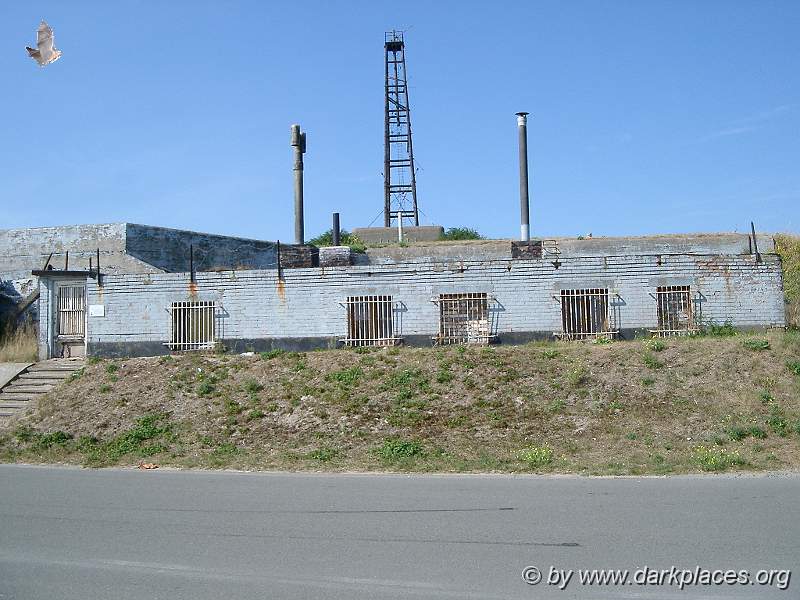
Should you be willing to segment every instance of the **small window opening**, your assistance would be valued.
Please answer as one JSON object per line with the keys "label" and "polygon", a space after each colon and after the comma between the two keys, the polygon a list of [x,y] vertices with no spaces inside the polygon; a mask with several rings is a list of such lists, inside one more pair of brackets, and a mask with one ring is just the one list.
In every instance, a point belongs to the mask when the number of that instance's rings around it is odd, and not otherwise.
{"label": "small window opening", "polygon": [[172,303],[170,308],[171,318],[171,337],[168,346],[172,351],[185,351],[213,349],[217,341],[215,320],[216,304],[212,301],[184,301]]}
{"label": "small window opening", "polygon": [[439,323],[439,332],[434,341],[438,344],[458,344],[487,345],[492,337],[488,312],[489,300],[487,293],[453,293],[449,294],[440,294],[437,300],[440,314]]}
{"label": "small window opening", "polygon": [[582,339],[604,337],[613,337],[617,332],[614,328],[612,313],[609,309],[609,293],[607,288],[589,288],[587,289],[571,289],[561,290],[560,297],[562,320],[562,331],[559,335],[564,339]]}
{"label": "small window opening", "polygon": [[399,338],[395,336],[394,315],[394,304],[391,296],[385,295],[378,295],[374,296],[362,296],[348,297],[346,302],[348,335],[343,341],[347,346],[392,346],[398,342]]}

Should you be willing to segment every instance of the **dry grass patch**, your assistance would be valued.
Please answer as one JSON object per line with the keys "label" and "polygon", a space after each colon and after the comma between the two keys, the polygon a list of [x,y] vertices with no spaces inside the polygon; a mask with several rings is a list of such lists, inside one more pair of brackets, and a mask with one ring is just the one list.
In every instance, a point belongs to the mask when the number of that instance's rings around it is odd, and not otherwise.
{"label": "dry grass patch", "polygon": [[16,362],[21,363],[37,361],[38,351],[38,345],[36,332],[33,326],[29,324],[16,327],[8,324],[4,327],[0,327],[0,362]]}

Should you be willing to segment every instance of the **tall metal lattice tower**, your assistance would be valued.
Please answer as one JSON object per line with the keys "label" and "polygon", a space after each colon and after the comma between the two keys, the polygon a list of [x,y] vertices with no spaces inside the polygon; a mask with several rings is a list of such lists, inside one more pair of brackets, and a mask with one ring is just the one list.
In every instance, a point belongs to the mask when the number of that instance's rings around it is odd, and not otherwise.
{"label": "tall metal lattice tower", "polygon": [[412,140],[412,136],[403,33],[395,31],[385,33],[385,101],[384,214],[384,227],[392,227],[392,219],[413,219],[413,225],[419,226],[419,215],[417,202],[416,179]]}

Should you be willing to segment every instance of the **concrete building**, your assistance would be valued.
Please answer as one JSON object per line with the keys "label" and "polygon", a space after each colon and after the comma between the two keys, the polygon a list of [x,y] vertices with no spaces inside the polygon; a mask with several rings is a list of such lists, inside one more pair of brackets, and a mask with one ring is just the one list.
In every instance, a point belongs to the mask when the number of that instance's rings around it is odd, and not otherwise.
{"label": "concrete building", "polygon": [[[560,337],[570,339],[688,334],[709,322],[730,322],[741,328],[761,329],[785,325],[781,264],[770,236],[759,236],[756,242],[745,234],[706,234],[700,235],[548,240],[544,242],[489,241],[421,244],[371,249],[363,254],[351,254],[348,247],[324,248],[313,259],[285,260],[276,246],[270,263],[243,269],[232,266],[240,261],[228,260],[229,267],[202,272],[156,270],[134,273],[71,271],[39,271],[40,356],[44,358],[77,351],[100,356],[142,356],[223,346],[232,351],[334,347],[338,345],[430,345],[434,343],[518,343],[536,339]],[[239,258],[238,250],[231,249],[230,258]]]}
{"label": "concrete building", "polygon": [[108,224],[80,225],[0,230],[0,319],[14,318],[29,310],[35,321],[38,295],[37,277],[32,275],[32,271],[50,268],[62,270],[88,270],[92,261],[95,268],[98,258],[105,274],[182,272],[190,269],[190,260],[194,260],[194,270],[201,271],[220,269],[251,269],[274,268],[276,264],[276,243],[127,223]]}

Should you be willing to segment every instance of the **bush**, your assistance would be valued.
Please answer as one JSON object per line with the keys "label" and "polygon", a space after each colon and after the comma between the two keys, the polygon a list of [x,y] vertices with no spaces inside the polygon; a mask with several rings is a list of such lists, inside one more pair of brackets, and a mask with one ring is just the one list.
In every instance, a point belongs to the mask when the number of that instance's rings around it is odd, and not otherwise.
{"label": "bush", "polygon": [[519,459],[529,467],[535,469],[549,464],[552,462],[554,454],[552,449],[547,445],[540,446],[530,446],[519,452]]}
{"label": "bush", "polygon": [[[364,253],[366,249],[364,242],[357,236],[341,228],[340,233],[340,243],[345,246],[349,246],[352,252],[360,253]],[[308,244],[318,247],[333,246],[333,231],[330,229],[325,232],[310,240]]]}
{"label": "bush", "polygon": [[775,235],[776,252],[781,256],[782,261],[787,323],[790,327],[800,328],[800,237],[786,234]]}
{"label": "bush", "polygon": [[447,241],[474,240],[479,240],[484,238],[476,230],[464,227],[457,227],[453,228],[449,228],[440,236],[440,240]]}

